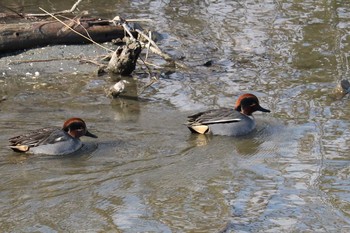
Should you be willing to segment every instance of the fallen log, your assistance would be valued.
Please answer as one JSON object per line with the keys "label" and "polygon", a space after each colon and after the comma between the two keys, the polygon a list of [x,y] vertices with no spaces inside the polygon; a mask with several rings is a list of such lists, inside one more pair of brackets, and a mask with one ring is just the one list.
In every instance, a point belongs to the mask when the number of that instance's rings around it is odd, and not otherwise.
{"label": "fallen log", "polygon": [[[34,47],[58,44],[70,44],[91,43],[90,41],[70,30],[57,21],[40,21],[38,22],[11,24],[0,24],[0,52],[6,52],[32,48]],[[69,25],[76,31],[90,38],[94,41],[100,43],[110,41],[117,38],[122,38],[126,36],[126,34],[122,26],[117,24],[115,25],[106,20],[87,18],[81,18],[78,23],[76,23],[72,26],[72,20],[65,20],[64,22]],[[136,31],[131,31],[133,35],[136,39],[138,34]]]}

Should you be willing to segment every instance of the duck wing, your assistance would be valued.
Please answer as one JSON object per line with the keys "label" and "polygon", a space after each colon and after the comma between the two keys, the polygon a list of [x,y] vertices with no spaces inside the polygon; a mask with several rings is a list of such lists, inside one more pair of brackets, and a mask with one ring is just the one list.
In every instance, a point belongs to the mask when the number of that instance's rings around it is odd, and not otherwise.
{"label": "duck wing", "polygon": [[189,116],[188,115],[188,120],[187,125],[204,125],[222,123],[229,123],[242,121],[240,120],[241,113],[234,109],[226,108],[219,108],[221,109],[216,109],[202,112]]}
{"label": "duck wing", "polygon": [[61,131],[58,127],[45,127],[47,128],[43,128],[36,130],[31,131],[25,134],[10,138],[9,140],[11,149],[12,148],[18,146],[27,146],[28,148],[33,147],[44,144],[53,143],[54,143],[54,138],[58,138],[54,135]]}

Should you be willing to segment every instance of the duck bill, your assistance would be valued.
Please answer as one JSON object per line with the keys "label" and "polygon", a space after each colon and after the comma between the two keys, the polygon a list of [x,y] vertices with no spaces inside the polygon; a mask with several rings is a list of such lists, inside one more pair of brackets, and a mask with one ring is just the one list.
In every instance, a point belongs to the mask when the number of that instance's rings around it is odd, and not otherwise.
{"label": "duck bill", "polygon": [[97,136],[93,134],[88,131],[87,130],[85,136],[91,137],[94,138],[99,138]]}
{"label": "duck bill", "polygon": [[263,112],[271,112],[271,111],[260,106],[259,107],[257,110]]}

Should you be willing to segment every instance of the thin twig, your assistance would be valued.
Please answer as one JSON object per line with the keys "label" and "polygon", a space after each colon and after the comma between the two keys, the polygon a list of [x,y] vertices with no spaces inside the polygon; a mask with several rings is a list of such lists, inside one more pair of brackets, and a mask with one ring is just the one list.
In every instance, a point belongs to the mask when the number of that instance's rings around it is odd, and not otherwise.
{"label": "thin twig", "polygon": [[140,30],[139,29],[135,29],[135,31],[136,31],[149,41],[155,48],[161,52],[160,48],[158,47],[154,41]]}
{"label": "thin twig", "polygon": [[39,7],[39,9],[50,15],[52,17],[61,23],[68,28],[74,32],[79,35],[96,45],[110,52],[114,52],[114,51],[101,45],[97,43],[91,39],[75,30],[65,23],[59,19],[55,16],[43,9]]}
{"label": "thin twig", "polygon": [[69,18],[61,15],[59,16],[67,20],[71,21],[72,22],[68,24],[69,27],[62,28],[62,29],[58,31],[57,35],[60,35],[61,31],[62,33],[68,30],[74,26],[75,23],[78,26],[82,26],[80,27],[84,30],[88,38],[91,38],[89,39],[93,40],[91,36],[90,35],[89,31],[82,25],[81,25],[80,20],[83,15],[87,15],[89,13],[86,11],[82,11],[81,13],[76,16],[72,19]]}
{"label": "thin twig", "polygon": [[152,75],[152,71],[147,65],[145,61],[140,57],[139,58],[145,66],[146,67],[148,71],[148,75],[151,76]]}
{"label": "thin twig", "polygon": [[18,16],[22,18],[24,18],[24,16],[20,13],[19,13],[12,9],[0,3],[1,8],[5,8],[7,10],[12,12]]}
{"label": "thin twig", "polygon": [[141,89],[138,94],[140,95],[141,94],[149,87],[153,84],[157,82],[158,82],[158,78],[154,76],[152,78],[151,76],[151,81],[144,85]]}
{"label": "thin twig", "polygon": [[103,64],[99,63],[96,61],[83,58],[79,60],[82,62],[89,63],[90,63],[100,67],[101,66],[103,66]]}
{"label": "thin twig", "polygon": [[143,59],[139,57],[139,58],[144,64],[148,71],[146,72],[148,73],[150,80],[151,78],[150,82],[149,82],[142,87],[138,94],[142,94],[145,90],[146,89],[150,86],[156,82],[160,81],[159,80],[156,76],[152,76],[152,70],[148,67],[146,63]]}
{"label": "thin twig", "polygon": [[124,29],[129,35],[129,36],[132,40],[136,40],[132,34],[131,33],[127,24],[126,23],[122,23],[122,25]]}
{"label": "thin twig", "polygon": [[78,5],[82,0],[78,0],[72,7],[68,12],[69,13],[73,12],[77,7]]}
{"label": "thin twig", "polygon": [[[81,12],[72,19],[68,17],[62,16],[60,16],[60,17],[65,19],[71,21],[68,25],[69,27],[73,27],[75,25],[81,25],[80,22],[81,17],[88,14],[88,12],[87,11],[83,11]],[[64,27],[59,30],[57,34],[60,35],[62,33],[63,33],[70,29],[66,27]],[[83,27],[83,30],[84,28],[86,33],[88,31]],[[88,36],[91,38],[89,35]]]}
{"label": "thin twig", "polygon": [[[75,11],[78,5],[82,0],[78,0],[71,8],[70,10],[65,10],[57,12],[52,13],[40,14],[26,14],[26,16],[35,17],[42,17],[55,15],[62,14],[73,13],[71,12]],[[40,7],[39,8],[40,10]]]}
{"label": "thin twig", "polygon": [[[145,60],[146,62],[148,57],[151,44],[151,42],[149,41],[146,46],[147,50],[146,53]],[[152,34],[151,30],[150,32],[149,30],[149,36],[151,39]]]}
{"label": "thin twig", "polygon": [[154,20],[150,19],[140,18],[142,19],[125,19],[126,22],[151,22]]}
{"label": "thin twig", "polygon": [[188,69],[188,67],[183,63],[175,60],[169,55],[161,51],[160,49],[153,40],[141,31],[139,29],[135,29],[136,33],[137,32],[150,42],[153,45],[150,48],[150,50],[156,54],[160,55],[162,58],[169,62],[174,62],[175,65],[184,69]]}
{"label": "thin twig", "polygon": [[30,60],[15,60],[8,63],[8,65],[15,64],[30,63],[43,62],[47,62],[63,60],[77,60],[81,59],[80,55],[79,57],[74,57],[58,58],[46,59]]}
{"label": "thin twig", "polygon": [[157,69],[161,69],[162,67],[158,65],[145,61],[145,64],[153,67]]}
{"label": "thin twig", "polygon": [[150,42],[152,46],[149,47],[150,50],[155,53],[159,55],[167,61],[173,61],[173,59],[167,54],[162,52],[160,49],[153,40],[141,31],[138,29],[134,30],[136,31],[141,35],[148,41],[149,41],[149,44]]}

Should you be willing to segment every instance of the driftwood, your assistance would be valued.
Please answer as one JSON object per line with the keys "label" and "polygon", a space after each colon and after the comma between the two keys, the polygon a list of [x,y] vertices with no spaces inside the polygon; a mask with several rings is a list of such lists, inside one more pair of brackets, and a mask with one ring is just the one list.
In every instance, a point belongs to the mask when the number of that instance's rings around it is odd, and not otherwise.
{"label": "driftwood", "polygon": [[107,67],[107,70],[116,74],[126,75],[130,75],[135,69],[137,60],[141,51],[142,50],[141,45],[138,41],[134,41],[129,43],[124,46],[120,47],[114,52],[113,53],[111,58]]}
{"label": "driftwood", "polygon": [[[108,65],[102,64],[94,60],[83,58],[71,58],[92,63],[98,66],[98,75],[107,72],[122,75],[129,75],[134,71],[139,58],[146,68],[150,81],[142,87],[140,93],[144,92],[146,88],[159,81],[160,74],[154,73],[148,65],[154,65],[147,62],[148,52],[150,51],[159,55],[175,68],[176,67],[187,69],[187,66],[180,62],[173,60],[171,56],[161,51],[152,38],[151,31],[148,36],[140,30],[137,23],[133,29],[129,27],[128,22],[134,22],[147,21],[147,19],[123,19],[118,16],[111,20],[103,20],[82,18],[87,15],[87,12],[81,12],[72,19],[68,18],[60,14],[73,13],[78,5],[82,0],[78,0],[70,10],[55,12],[51,13],[39,7],[45,14],[19,14],[11,10],[10,11],[22,19],[27,21],[23,23],[13,24],[6,23],[0,25],[0,58],[1,52],[18,50],[41,46],[56,44],[65,44],[94,43],[98,46],[102,47],[107,51],[111,52]],[[124,90],[124,82],[112,86],[109,90],[108,95],[116,97]],[[98,43],[117,40],[124,43],[114,51],[112,51]],[[30,23],[29,20],[38,20],[38,17],[48,17],[52,17],[56,21],[39,21]],[[143,48],[147,48],[145,60],[139,57]],[[26,61],[16,61],[19,62],[28,62]],[[60,20],[63,18],[67,20]],[[36,62],[31,60],[30,62]]]}
{"label": "driftwood", "polygon": [[[81,37],[81,36],[63,26],[61,22],[53,21],[38,21],[40,22],[12,24],[0,24],[0,52],[20,50],[41,46],[56,44],[69,44],[90,43],[90,41]],[[64,22],[76,31],[90,38],[96,42],[103,42],[110,41],[117,38],[123,38],[125,34],[123,27],[120,25],[111,23],[107,20],[102,20],[90,18],[81,18],[78,22],[72,25],[72,20],[65,20]],[[133,31],[132,33],[136,38],[138,33]]]}

